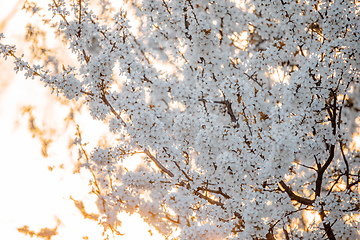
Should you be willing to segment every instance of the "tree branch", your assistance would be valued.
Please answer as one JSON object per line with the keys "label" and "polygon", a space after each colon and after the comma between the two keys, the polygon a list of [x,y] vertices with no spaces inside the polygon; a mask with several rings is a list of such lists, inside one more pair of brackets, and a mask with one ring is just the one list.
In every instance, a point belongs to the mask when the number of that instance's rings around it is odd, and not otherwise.
{"label": "tree branch", "polygon": [[121,120],[124,125],[125,127],[126,125],[126,124],[122,118],[121,118],[120,114],[117,113],[113,107],[109,102],[107,99],[105,94],[102,94],[101,98],[105,104],[109,107],[111,111],[117,118],[117,119]]}
{"label": "tree branch", "polygon": [[145,149],[144,152],[155,164],[160,170],[170,176],[170,177],[174,177],[174,174],[163,166],[147,149]]}
{"label": "tree branch", "polygon": [[324,219],[326,216],[324,211],[323,208],[320,212],[320,216],[325,230],[327,236],[329,240],[336,240],[336,239],[332,230],[330,223],[326,223],[325,224]]}
{"label": "tree branch", "polygon": [[223,101],[214,101],[214,103],[218,103],[223,104],[226,106],[227,112],[230,116],[231,120],[231,122],[236,123],[237,123],[237,127],[239,127],[239,124],[237,122],[238,120],[236,118],[231,106],[232,104],[229,100],[225,100]]}
{"label": "tree branch", "polygon": [[[120,114],[117,113],[113,107],[109,102],[106,97],[104,93],[100,98],[110,109],[113,114],[117,117],[117,119],[121,120],[124,125],[125,127],[126,125],[126,124],[122,118],[121,118]],[[80,92],[90,96],[94,96],[94,94],[90,92],[85,92],[87,91],[80,90]]]}
{"label": "tree branch", "polygon": [[256,72],[251,75],[248,75],[248,74],[244,72],[244,76],[245,75],[250,79],[254,81],[256,83],[261,87],[262,87],[262,84],[259,83],[258,80],[253,77],[256,73]]}
{"label": "tree branch", "polygon": [[[334,157],[335,148],[335,144],[331,144],[329,151],[329,156],[327,160],[323,166],[321,167],[320,168],[321,164],[318,164],[318,167],[316,183],[316,188],[315,190],[316,196],[320,196],[323,177],[323,175],[325,171],[331,163]],[[337,102],[337,97],[335,91],[331,90],[332,95],[333,99],[333,103],[331,106],[331,111],[329,108],[328,110],[331,122],[332,132],[332,133],[335,138],[336,132],[336,118],[337,112],[336,114],[337,107],[336,100]]]}
{"label": "tree branch", "polygon": [[311,200],[300,196],[294,193],[286,184],[282,179],[279,183],[282,188],[283,188],[290,198],[290,199],[298,202],[305,205],[312,206],[314,202],[314,200]]}
{"label": "tree branch", "polygon": [[212,193],[219,194],[226,198],[226,199],[230,199],[231,197],[227,194],[222,191],[220,187],[219,190],[214,190],[202,187],[198,187],[197,190],[206,191]]}
{"label": "tree branch", "polygon": [[350,175],[349,168],[349,164],[344,152],[343,148],[344,146],[341,140],[339,143],[340,144],[340,148],[343,159],[346,166],[345,174],[346,176],[346,188],[349,189],[349,173]]}
{"label": "tree branch", "polygon": [[325,171],[332,161],[334,157],[334,153],[335,147],[336,146],[332,145],[330,147],[329,153],[330,151],[330,155],[324,165],[317,171],[318,175],[316,181],[316,188],[315,190],[316,196],[320,196],[321,191],[321,187],[323,178],[323,175]]}
{"label": "tree branch", "polygon": [[212,204],[222,207],[220,208],[224,208],[224,203],[222,203],[218,201],[212,199],[200,193],[199,191],[195,190],[194,189],[194,194],[199,197],[203,199],[208,201],[211,205]]}
{"label": "tree branch", "polygon": [[188,175],[184,170],[180,168],[180,165],[176,162],[174,160],[174,163],[179,170],[182,171],[182,172],[186,178],[187,178],[189,182],[194,180],[189,176]]}

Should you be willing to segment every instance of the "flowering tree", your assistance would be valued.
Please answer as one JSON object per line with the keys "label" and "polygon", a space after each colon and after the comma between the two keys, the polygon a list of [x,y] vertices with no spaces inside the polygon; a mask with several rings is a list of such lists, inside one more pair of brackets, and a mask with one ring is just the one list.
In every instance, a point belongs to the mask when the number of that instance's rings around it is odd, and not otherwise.
{"label": "flowering tree", "polygon": [[[54,0],[48,3],[53,18],[44,20],[78,62],[71,65],[48,55],[36,55],[40,64],[29,63],[16,53],[14,45],[0,44],[2,57],[15,59],[15,71],[24,71],[27,78],[38,78],[55,92],[75,101],[85,101],[93,118],[108,124],[109,134],[114,140],[111,145],[98,147],[86,153],[79,129],[76,140],[80,150],[79,162],[93,173],[93,193],[98,196],[98,206],[102,215],[98,220],[104,227],[120,234],[118,212],[138,213],[164,236],[182,239],[356,239],[360,237],[358,229],[359,211],[360,155],[352,141],[359,122],[360,102],[359,3],[354,0],[325,1],[315,0],[260,0],[246,1],[164,0],[124,1],[122,9],[115,11],[108,1],[76,1]],[[144,160],[134,171],[129,171],[123,164],[124,159],[135,154]],[[42,11],[35,4],[26,2],[25,8],[35,14]],[[101,6],[100,10],[92,6],[97,4]]]}

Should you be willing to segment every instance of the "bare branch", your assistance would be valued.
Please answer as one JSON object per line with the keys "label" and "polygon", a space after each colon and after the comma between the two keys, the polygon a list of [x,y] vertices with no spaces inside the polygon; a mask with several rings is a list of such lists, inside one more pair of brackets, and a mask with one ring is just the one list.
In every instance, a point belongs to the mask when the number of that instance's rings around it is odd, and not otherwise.
{"label": "bare branch", "polygon": [[317,171],[318,175],[316,181],[316,188],[315,190],[316,196],[320,196],[321,191],[321,187],[323,178],[323,175],[325,171],[332,161],[334,157],[334,153],[335,147],[336,146],[332,145],[330,147],[329,153],[330,151],[330,155],[324,165]]}
{"label": "bare branch", "polygon": [[176,162],[174,160],[174,163],[179,170],[181,170],[184,175],[188,180],[189,181],[193,181],[193,179],[189,176],[188,175],[184,170],[180,168],[180,165]]}
{"label": "bare branch", "polygon": [[[124,125],[125,127],[126,125],[125,121],[121,118],[120,114],[117,113],[113,107],[109,102],[106,97],[104,93],[101,97],[101,100],[109,107],[111,111],[117,118],[117,119],[121,120]],[[90,96],[94,96],[94,94],[90,92],[85,92],[87,91],[80,90],[80,92]]]}
{"label": "bare branch", "polygon": [[342,175],[339,175],[332,186],[331,187],[328,192],[327,195],[331,195],[329,194],[333,191],[332,190],[336,185],[340,179]]}
{"label": "bare branch", "polygon": [[349,164],[344,152],[343,147],[344,149],[344,146],[342,142],[342,141],[339,142],[340,146],[341,154],[343,158],[346,168],[345,172],[346,178],[346,187],[348,190],[349,186]]}
{"label": "bare branch", "polygon": [[195,190],[194,189],[194,194],[199,197],[203,199],[208,201],[211,204],[219,206],[223,208],[224,207],[224,203],[222,203],[218,201],[212,199],[200,193],[199,191]]}
{"label": "bare branch", "polygon": [[304,167],[312,170],[316,171],[318,170],[313,167],[308,166],[297,162],[294,162],[297,164]]}
{"label": "bare branch", "polygon": [[177,219],[178,220],[173,220],[166,212],[166,214],[165,218],[171,222],[175,223],[176,224],[180,224],[180,218],[178,214]]}
{"label": "bare branch", "polygon": [[[214,101],[214,103],[218,103],[223,104],[226,106],[227,112],[230,116],[231,120],[231,122],[237,123],[238,120],[236,118],[231,106],[232,104],[229,100],[226,100],[222,101]],[[239,125],[240,124],[237,124],[237,128]]]}
{"label": "bare branch", "polygon": [[[323,166],[321,167],[320,168],[321,164],[318,164],[317,176],[316,183],[316,188],[315,190],[316,196],[320,196],[322,183],[323,177],[323,175],[325,171],[331,163],[334,158],[335,149],[335,145],[331,144],[329,151],[329,156],[327,160]],[[328,110],[331,122],[332,132],[333,136],[337,135],[336,134],[336,117],[337,105],[336,100],[337,102],[337,97],[335,91],[332,90],[331,92],[333,96],[333,103],[331,106],[331,111],[329,108]]]}
{"label": "bare branch", "polygon": [[161,168],[161,171],[165,173],[171,177],[174,177],[174,174],[163,166],[147,149],[145,149],[144,152],[155,164],[160,170]]}
{"label": "bare branch", "polygon": [[320,212],[320,216],[323,223],[324,228],[327,236],[329,240],[336,240],[335,236],[332,230],[332,225],[331,227],[330,223],[325,223],[324,221],[324,217],[325,219],[326,215],[324,211],[325,210],[321,210]]}
{"label": "bare branch", "polygon": [[257,72],[254,73],[251,75],[246,74],[248,73],[244,73],[248,78],[252,80],[256,83],[261,87],[262,87],[262,84],[259,83],[258,80],[253,77],[256,73]]}
{"label": "bare branch", "polygon": [[214,190],[202,187],[198,187],[197,190],[206,191],[212,193],[219,194],[226,198],[226,199],[230,199],[231,197],[227,194],[222,191],[220,187],[219,190]]}
{"label": "bare branch", "polygon": [[101,98],[105,104],[109,107],[111,111],[117,118],[117,119],[121,120],[125,127],[126,125],[126,124],[119,114],[117,113],[113,107],[109,102],[106,97],[104,93],[101,97]]}
{"label": "bare branch", "polygon": [[300,196],[294,193],[286,184],[282,179],[279,183],[282,188],[283,188],[290,198],[290,199],[298,202],[305,205],[312,206],[314,202],[314,200],[311,200]]}

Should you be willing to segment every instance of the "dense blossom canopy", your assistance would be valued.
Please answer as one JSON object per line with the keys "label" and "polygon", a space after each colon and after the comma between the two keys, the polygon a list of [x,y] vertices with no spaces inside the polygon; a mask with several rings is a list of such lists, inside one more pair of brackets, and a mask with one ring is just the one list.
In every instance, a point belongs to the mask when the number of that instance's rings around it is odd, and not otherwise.
{"label": "dense blossom canopy", "polygon": [[[43,66],[30,64],[17,54],[15,46],[0,44],[2,57],[15,59],[16,71],[25,71],[26,77],[40,79],[55,92],[75,101],[86,100],[92,117],[109,125],[109,135],[115,138],[117,143],[96,147],[90,154],[84,150],[80,130],[76,141],[80,149],[82,165],[93,173],[93,193],[98,196],[98,205],[102,215],[99,221],[106,228],[121,232],[118,212],[137,213],[162,234],[172,239],[359,239],[359,213],[360,153],[354,148],[353,137],[357,132],[360,108],[360,34],[359,3],[354,0],[323,1],[319,0],[213,0],[144,0],[124,1],[122,9],[113,9],[108,1],[76,1],[54,0],[48,4],[54,18],[43,20],[56,35],[77,58],[77,63],[71,64],[47,57],[42,59]],[[144,162],[130,172],[122,163],[129,156],[140,156]],[[42,10],[31,4],[26,5],[27,10],[37,13]],[[92,2],[100,3],[101,9],[93,9]]]}

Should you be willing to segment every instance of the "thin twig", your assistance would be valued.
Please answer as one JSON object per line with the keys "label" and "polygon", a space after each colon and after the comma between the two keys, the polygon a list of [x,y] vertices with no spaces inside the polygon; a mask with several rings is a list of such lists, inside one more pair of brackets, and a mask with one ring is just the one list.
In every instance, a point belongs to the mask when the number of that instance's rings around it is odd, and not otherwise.
{"label": "thin twig", "polygon": [[198,187],[197,190],[206,191],[212,193],[219,194],[226,198],[226,199],[230,199],[231,197],[227,194],[222,191],[220,187],[219,190],[214,190],[202,187]]}
{"label": "thin twig", "polygon": [[258,82],[258,80],[252,77],[254,76],[256,72],[251,75],[251,76],[246,73],[244,73],[248,78],[252,80],[256,83],[261,87],[263,86]]}
{"label": "thin twig", "polygon": [[329,190],[327,194],[327,196],[331,194],[330,193],[332,192],[332,190],[336,185],[340,179],[342,175],[339,175],[335,181],[334,183]]}
{"label": "thin twig", "polygon": [[297,162],[294,162],[297,164],[306,168],[311,169],[315,171],[316,171],[318,170],[313,167],[308,166]]}
{"label": "thin twig", "polygon": [[224,207],[224,203],[222,203],[218,201],[212,199],[202,194],[196,190],[194,190],[194,194],[199,197],[203,199],[208,201],[211,204],[219,206],[222,208]]}
{"label": "thin twig", "polygon": [[145,148],[144,152],[155,164],[161,171],[165,173],[171,177],[174,177],[174,174],[169,170],[164,167],[150,152],[146,149]]}
{"label": "thin twig", "polygon": [[344,146],[342,142],[342,141],[339,142],[340,146],[341,154],[343,158],[344,162],[346,166],[345,174],[346,176],[346,187],[348,190],[349,186],[349,164],[344,152],[343,148]]}
{"label": "thin twig", "polygon": [[126,125],[125,121],[121,118],[120,114],[117,113],[113,107],[109,102],[106,97],[104,93],[101,98],[104,102],[110,109],[113,114],[117,117],[117,119],[121,120],[124,125],[125,127]]}

